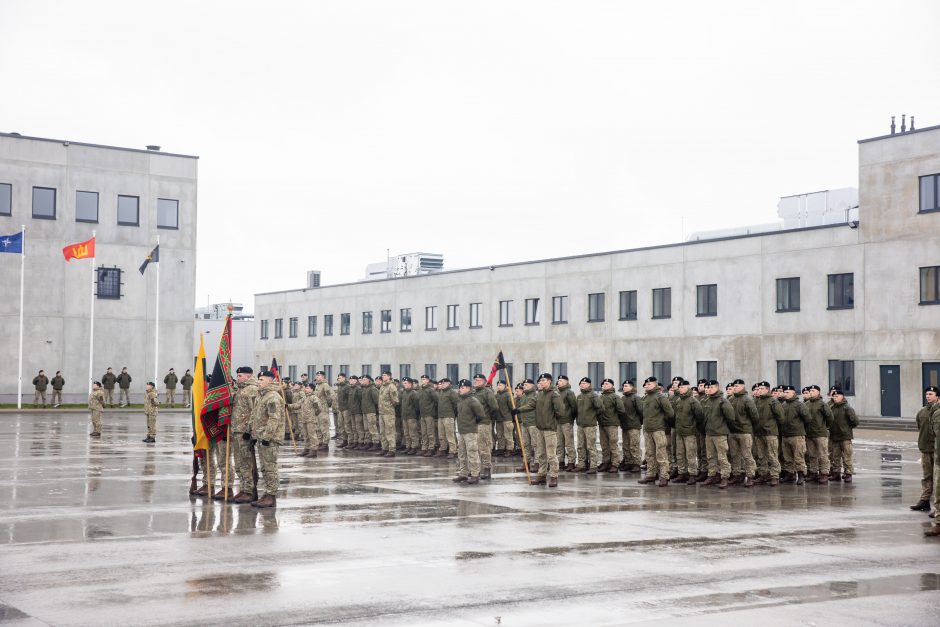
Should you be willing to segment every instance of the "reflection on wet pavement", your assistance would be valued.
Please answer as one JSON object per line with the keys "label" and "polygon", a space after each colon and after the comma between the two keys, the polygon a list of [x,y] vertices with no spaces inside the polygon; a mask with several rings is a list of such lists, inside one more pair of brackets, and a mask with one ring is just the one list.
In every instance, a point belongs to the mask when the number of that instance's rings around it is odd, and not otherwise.
{"label": "reflection on wet pavement", "polygon": [[[545,624],[713,621],[746,612],[749,620],[773,623],[782,606],[812,608],[816,623],[843,624],[847,607],[886,624],[916,624],[940,611],[940,544],[922,537],[928,518],[907,508],[919,495],[920,464],[916,443],[891,439],[856,441],[857,475],[853,484],[713,489],[680,485],[661,488],[636,484],[637,475],[562,475],[558,489],[529,487],[509,463],[498,461],[493,482],[473,487],[453,485],[454,464],[420,457],[383,458],[339,451],[304,461],[282,448],[281,494],[275,511],[189,498],[187,493],[191,468],[188,416],[161,414],[156,447],[142,444],[143,415],[109,413],[101,441],[87,438],[87,414],[0,413],[0,624],[34,621],[60,625],[123,623],[144,624],[406,623]],[[901,621],[891,608],[899,605],[924,611]],[[892,602],[870,605],[868,599],[889,596]]]}

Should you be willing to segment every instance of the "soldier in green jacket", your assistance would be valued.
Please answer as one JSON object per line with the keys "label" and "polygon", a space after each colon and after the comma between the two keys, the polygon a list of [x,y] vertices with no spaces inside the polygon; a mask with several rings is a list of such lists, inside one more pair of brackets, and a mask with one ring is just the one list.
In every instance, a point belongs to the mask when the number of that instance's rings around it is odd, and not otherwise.
{"label": "soldier in green jacket", "polygon": [[514,424],[511,413],[512,405],[512,396],[509,390],[506,382],[501,380],[497,385],[496,399],[498,410],[498,415],[496,424],[497,438],[497,456],[506,458],[513,456],[514,428]]}
{"label": "soldier in green jacket", "polygon": [[457,412],[458,396],[456,392],[452,387],[450,379],[445,377],[440,382],[441,387],[438,393],[438,426],[440,442],[440,448],[437,456],[455,460],[458,454],[455,427],[455,420]]}
{"label": "soldier in green jacket", "polygon": [[[535,459],[535,451],[537,431],[535,416],[536,400],[535,382],[529,378],[522,380],[522,394],[517,398],[516,405],[513,415],[518,417],[523,435],[523,441],[519,445],[525,448],[524,461],[528,460],[529,472],[538,473],[540,469],[539,465]],[[517,473],[525,471],[525,466],[516,468]]]}
{"label": "soldier in green jacket", "polygon": [[593,389],[592,380],[584,376],[579,383],[580,393],[577,398],[578,408],[577,418],[578,458],[577,472],[585,472],[594,476],[598,471],[598,454],[597,445],[598,417],[603,410],[603,405],[599,396]]}
{"label": "soldier in green jacket", "polygon": [[175,401],[176,387],[178,383],[178,378],[173,368],[170,368],[167,375],[164,378],[164,383],[166,387],[166,391],[165,404],[169,404],[171,407],[175,407]]}
{"label": "soldier in green jacket", "polygon": [[105,374],[101,377],[101,382],[105,400],[105,404],[112,408],[114,407],[113,392],[116,381],[116,378],[111,367],[108,367]]}
{"label": "soldier in green jacket", "polygon": [[732,475],[731,484],[741,484],[745,487],[752,487],[752,479],[756,474],[756,464],[752,453],[753,439],[753,424],[758,418],[757,408],[751,396],[746,393],[744,380],[737,378],[732,383],[732,394],[728,399],[735,411],[735,420],[731,427],[731,432],[729,436],[730,460],[732,468]]}
{"label": "soldier in green jacket", "polygon": [[363,374],[360,380],[360,402],[362,409],[364,429],[367,429],[368,447],[361,449],[368,451],[378,451],[382,449],[378,421],[378,403],[379,393],[378,389],[374,384],[370,374]]}
{"label": "soldier in green jacket", "polygon": [[256,501],[250,502],[252,506],[262,508],[276,508],[276,497],[279,485],[278,460],[278,451],[285,428],[285,406],[284,401],[274,382],[274,374],[264,369],[259,375],[260,396],[255,404],[252,419],[252,436],[259,444],[259,468],[262,478],[263,496]]}
{"label": "soldier in green jacket", "polygon": [[191,388],[194,381],[191,371],[187,369],[180,381],[183,392],[183,403],[185,407],[190,408],[192,401]]}
{"label": "soldier in green jacket", "polygon": [[[940,441],[940,402],[937,401],[938,394],[940,394],[940,388],[933,386],[928,386],[925,390],[925,395],[931,408],[930,415],[930,422],[934,437],[935,442]],[[933,484],[934,488],[933,499],[934,510],[928,515],[932,518],[936,519],[940,510],[940,447],[934,446],[934,469]],[[926,536],[940,536],[940,525],[935,523],[934,525],[924,532]]]}
{"label": "soldier in green jacket", "polygon": [[42,407],[46,408],[46,391],[48,387],[49,381],[43,370],[39,370],[37,376],[33,379],[32,383],[34,386],[34,400],[33,407],[36,408],[41,400]]}
{"label": "soldier in green jacket", "polygon": [[832,422],[832,412],[821,396],[821,388],[817,385],[812,385],[808,387],[809,400],[805,404],[811,420],[806,424],[806,436],[808,452],[808,468],[807,481],[816,481],[821,484],[828,484],[830,468],[829,445],[829,433],[828,429]]}
{"label": "soldier in green jacket", "polygon": [[486,376],[478,372],[472,377],[473,394],[483,407],[487,417],[486,424],[478,430],[478,441],[481,460],[481,480],[492,479],[492,468],[493,436],[492,427],[498,416],[498,407],[494,392],[487,384]]}
{"label": "soldier in green jacket", "polygon": [[421,374],[418,393],[417,392],[419,407],[420,423],[419,427],[420,437],[420,451],[422,456],[431,457],[435,455],[438,445],[437,421],[438,417],[438,394],[428,374]]}
{"label": "soldier in green jacket", "polygon": [[565,403],[553,384],[552,374],[543,372],[538,379],[538,393],[536,397],[536,449],[537,461],[540,471],[532,485],[543,485],[547,483],[549,488],[557,487],[557,482],[559,467],[557,453],[557,437],[558,419],[564,411]]}
{"label": "soldier in green jacket", "polygon": [[121,372],[117,377],[117,381],[119,388],[119,403],[123,407],[130,405],[129,388],[132,379],[127,371],[127,367],[123,367]]}
{"label": "soldier in green jacket", "polygon": [[853,429],[859,426],[859,421],[855,411],[848,403],[842,390],[838,388],[832,391],[829,407],[832,414],[832,420],[829,432],[830,480],[851,482],[854,471],[853,456],[854,450],[852,441],[854,436]]}
{"label": "soldier in green jacket", "polygon": [[620,424],[622,440],[622,460],[619,466],[619,470],[634,473],[640,472],[642,460],[640,445],[642,422],[642,407],[636,392],[634,381],[625,379],[621,387],[622,391],[621,404],[623,412],[620,416]]}
{"label": "soldier in green jacket", "polygon": [[597,417],[601,454],[601,463],[598,467],[598,472],[617,473],[622,460],[621,455],[621,446],[619,441],[620,421],[620,416],[623,412],[623,406],[620,398],[616,393],[614,380],[606,378],[602,381],[600,397],[602,409]]}
{"label": "soldier in green jacket", "polygon": [[805,426],[810,420],[809,413],[801,400],[797,397],[795,389],[792,385],[784,385],[783,389],[782,398],[783,419],[780,423],[780,430],[782,437],[784,464],[783,469],[785,474],[781,477],[781,482],[794,482],[800,486],[805,482],[806,465],[805,460],[806,446],[805,437],[806,433]]}
{"label": "soldier in green jacket", "polygon": [[706,398],[707,402],[703,403],[706,439],[708,470],[708,477],[702,485],[717,485],[722,489],[727,488],[731,470],[728,458],[730,427],[736,419],[736,414],[730,402],[724,397],[720,387],[720,383],[716,380],[710,380],[706,388]]}
{"label": "soldier in green jacket", "polygon": [[52,396],[52,407],[60,407],[62,396],[62,392],[65,382],[64,378],[61,375],[61,371],[56,371],[55,376],[52,378],[51,383],[53,391]]}
{"label": "soldier in green jacket", "polygon": [[644,389],[646,393],[642,401],[645,438],[647,469],[646,477],[640,480],[639,483],[654,483],[658,474],[660,487],[668,486],[670,467],[668,441],[666,434],[666,421],[674,418],[675,413],[671,404],[666,396],[662,393],[656,377],[648,377],[644,382]]}
{"label": "soldier in green jacket", "polygon": [[92,386],[92,390],[89,397],[88,405],[92,426],[92,431],[89,437],[101,437],[102,417],[104,405],[104,395],[100,381],[95,381]]}
{"label": "soldier in green jacket", "polygon": [[[455,408],[457,424],[459,429],[458,462],[457,475],[453,481],[458,482],[465,482],[470,485],[480,482],[481,463],[478,442],[478,433],[481,423],[487,423],[483,426],[488,426],[488,418],[482,405],[472,393],[472,383],[468,380],[464,379],[459,382],[459,394],[453,394],[457,399],[457,404]],[[447,387],[446,391],[453,393],[453,389]],[[450,382],[446,378],[442,381]]]}
{"label": "soldier in green jacket", "polygon": [[912,510],[930,512],[934,488],[934,462],[935,438],[931,418],[934,411],[940,408],[940,392],[936,387],[930,386],[925,389],[926,404],[919,410],[916,416],[916,423],[918,430],[918,447],[921,456],[922,474],[922,493],[917,503],[909,508]]}
{"label": "soldier in green jacket", "polygon": [[755,435],[757,478],[754,483],[778,486],[780,475],[778,425],[783,416],[781,405],[771,393],[769,382],[763,381],[754,385],[752,389],[754,401],[759,415],[754,425],[755,433],[759,431],[761,435]]}
{"label": "soldier in green jacket", "polygon": [[367,440],[367,430],[364,430],[364,420],[362,412],[361,399],[361,391],[360,378],[356,375],[351,375],[348,377],[349,389],[347,393],[347,400],[349,411],[351,418],[350,423],[351,429],[350,440],[345,448],[353,450],[361,450],[365,447]]}
{"label": "soldier in green jacket", "polygon": [[[556,389],[563,402],[563,411],[558,420],[558,425],[556,434],[558,463],[559,467],[571,472],[575,471],[576,452],[576,444],[574,440],[573,424],[577,416],[577,403],[576,396],[571,387],[567,375],[560,375],[557,380]],[[567,455],[567,464],[564,462]]]}
{"label": "soldier in green jacket", "polygon": [[674,398],[676,454],[679,474],[677,480],[691,485],[695,485],[699,471],[698,449],[697,436],[699,425],[704,423],[704,415],[699,401],[693,397],[690,381],[685,380],[679,380]]}
{"label": "soldier in green jacket", "polygon": [[405,376],[402,380],[402,387],[400,403],[401,416],[403,423],[406,448],[404,454],[410,456],[416,455],[420,449],[420,445],[418,425],[420,407],[416,388],[417,380]]}

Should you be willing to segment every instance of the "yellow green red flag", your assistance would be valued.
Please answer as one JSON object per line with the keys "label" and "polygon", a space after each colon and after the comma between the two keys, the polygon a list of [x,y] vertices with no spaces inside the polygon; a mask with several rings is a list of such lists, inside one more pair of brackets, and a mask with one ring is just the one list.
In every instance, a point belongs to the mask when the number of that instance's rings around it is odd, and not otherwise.
{"label": "yellow green red flag", "polygon": [[199,350],[195,360],[193,375],[192,398],[192,415],[194,439],[194,450],[208,450],[209,442],[203,427],[201,417],[206,391],[205,363],[206,359],[203,337],[200,333],[200,341]]}

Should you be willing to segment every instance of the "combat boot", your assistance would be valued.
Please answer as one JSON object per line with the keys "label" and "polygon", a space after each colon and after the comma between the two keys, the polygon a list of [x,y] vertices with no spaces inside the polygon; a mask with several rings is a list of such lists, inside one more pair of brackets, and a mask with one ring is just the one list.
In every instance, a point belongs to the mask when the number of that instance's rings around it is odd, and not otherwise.
{"label": "combat boot", "polygon": [[602,462],[597,468],[598,472],[605,472],[610,468],[611,464],[609,461],[607,462]]}
{"label": "combat boot", "polygon": [[619,470],[623,472],[627,471],[630,467],[625,460],[619,464],[618,469]]}
{"label": "combat boot", "polygon": [[635,464],[631,466],[630,465],[629,472],[634,473],[640,473],[641,471],[641,466],[636,464]]}
{"label": "combat boot", "polygon": [[924,531],[924,536],[931,537],[940,536],[940,525],[932,525],[929,529]]}
{"label": "combat boot", "polygon": [[574,463],[570,463],[566,466],[565,471],[568,472],[576,472],[576,467]]}
{"label": "combat boot", "polygon": [[657,481],[657,478],[654,476],[647,476],[637,481],[640,484],[648,484],[653,483]]}
{"label": "combat boot", "polygon": [[[681,473],[677,475],[677,477],[672,480],[678,483],[685,483],[689,481],[690,477],[691,476],[687,473]],[[693,482],[694,484],[694,479]]]}
{"label": "combat boot", "polygon": [[818,473],[816,472],[812,472],[810,473],[806,473],[804,479],[808,482],[812,482],[816,481],[819,477]]}
{"label": "combat boot", "polygon": [[539,470],[539,463],[535,462],[537,463],[530,464],[530,472],[537,474],[538,474]]}
{"label": "combat boot", "polygon": [[767,485],[771,487],[775,487],[778,486],[779,480],[775,477],[770,477],[767,483]]}
{"label": "combat boot", "polygon": [[235,497],[231,489],[221,489],[214,495],[213,495],[212,499],[217,501],[226,500],[230,501]]}
{"label": "combat boot", "polygon": [[276,497],[273,495],[264,495],[261,499],[251,504],[258,508],[276,508]]}
{"label": "combat boot", "polygon": [[305,449],[296,455],[299,457],[305,457],[309,454],[310,450],[309,449]]}
{"label": "combat boot", "polygon": [[833,481],[838,482],[842,480],[842,476],[840,472],[834,470],[830,472],[829,477],[829,481]]}
{"label": "combat boot", "polygon": [[235,496],[231,501],[238,504],[249,503],[253,500],[251,495],[247,493],[242,491],[235,495]]}
{"label": "combat boot", "polygon": [[718,482],[718,487],[721,489],[725,489],[728,487],[729,483],[727,479],[725,478],[721,478],[719,484]]}
{"label": "combat boot", "polygon": [[553,488],[557,487],[558,483],[558,481],[556,477],[551,477],[548,482],[548,486],[549,488]]}
{"label": "combat boot", "polygon": [[754,484],[748,476],[744,476],[742,483],[743,487],[744,487],[748,488],[753,487]]}
{"label": "combat boot", "polygon": [[850,473],[845,473],[842,480],[846,483],[852,483],[852,474]]}
{"label": "combat boot", "polygon": [[468,477],[464,476],[458,475],[451,480],[456,483],[464,482],[468,481]]}
{"label": "combat boot", "polygon": [[669,480],[674,480],[678,477],[680,473],[679,473],[678,469],[672,469],[670,472],[669,476]]}
{"label": "combat boot", "polygon": [[697,476],[696,477],[696,481],[701,483],[708,479],[708,475],[707,470],[702,470],[704,471],[699,472]]}
{"label": "combat boot", "polygon": [[798,485],[803,485],[807,479],[801,471],[797,471],[795,483]]}
{"label": "combat boot", "polygon": [[492,478],[491,470],[489,469],[483,469],[480,476],[480,480],[491,480]]}
{"label": "combat boot", "polygon": [[669,481],[671,481],[667,478],[663,478],[658,481],[658,487],[666,487],[669,485]]}
{"label": "combat boot", "polygon": [[312,450],[308,452],[306,456],[308,459],[317,458],[318,455],[316,450]]}
{"label": "combat boot", "polygon": [[702,484],[702,485],[709,486],[718,483],[718,477],[716,476],[708,476]]}
{"label": "combat boot", "polygon": [[729,482],[728,481],[729,485],[735,485],[744,481],[744,475],[732,475]]}
{"label": "combat boot", "polygon": [[328,451],[329,449],[329,445],[326,443],[322,443],[318,448],[318,450],[323,451]]}
{"label": "combat boot", "polygon": [[207,484],[203,484],[194,494],[198,496],[207,496],[209,493],[209,488]]}
{"label": "combat boot", "polygon": [[592,468],[586,470],[586,474],[591,475],[596,475],[597,473],[597,469],[592,467]]}
{"label": "combat boot", "polygon": [[611,465],[607,470],[606,472],[610,474],[617,474],[619,471],[617,466],[615,466]]}
{"label": "combat boot", "polygon": [[822,485],[827,485],[829,481],[829,476],[825,474],[821,474],[818,478],[818,483]]}
{"label": "combat boot", "polygon": [[466,481],[467,485],[474,485],[479,483],[480,479],[480,477],[475,476],[471,476]]}
{"label": "combat boot", "polygon": [[697,481],[696,476],[689,476],[686,482],[687,485],[696,485]]}
{"label": "combat boot", "polygon": [[539,475],[532,481],[531,485],[545,485],[547,481],[546,476],[544,475]]}

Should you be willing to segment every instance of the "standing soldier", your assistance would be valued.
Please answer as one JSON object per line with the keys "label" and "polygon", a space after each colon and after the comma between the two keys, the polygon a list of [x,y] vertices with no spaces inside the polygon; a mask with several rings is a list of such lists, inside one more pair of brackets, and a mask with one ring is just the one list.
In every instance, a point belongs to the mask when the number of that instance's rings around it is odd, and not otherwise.
{"label": "standing soldier", "polygon": [[62,392],[65,382],[64,378],[61,375],[61,371],[56,371],[55,375],[51,381],[53,391],[52,398],[52,407],[59,407],[62,399]]}
{"label": "standing soldier", "polygon": [[753,487],[751,479],[756,473],[756,464],[752,453],[753,439],[753,423],[757,418],[757,409],[752,397],[747,394],[744,381],[739,378],[732,382],[730,403],[735,410],[735,421],[732,426],[729,438],[729,445],[731,453],[732,477],[731,484],[741,483],[745,487]]}
{"label": "standing soldier", "polygon": [[49,382],[48,377],[44,374],[44,370],[39,370],[37,376],[33,378],[34,392],[34,400],[33,407],[36,408],[41,400],[42,406],[44,409],[46,406],[46,392]]}
{"label": "standing soldier", "polygon": [[763,381],[756,384],[754,388],[754,399],[758,414],[758,418],[754,425],[755,429],[755,442],[758,453],[756,458],[757,474],[756,484],[766,484],[773,487],[778,485],[780,476],[778,424],[784,419],[781,405],[771,393],[769,382]]}
{"label": "standing soldier", "polygon": [[381,386],[379,390],[378,406],[382,437],[381,445],[383,452],[382,457],[396,457],[397,438],[395,409],[399,402],[398,390],[392,379],[391,371],[384,371],[381,375]]}
{"label": "standing soldier", "polygon": [[147,427],[147,435],[143,442],[148,443],[155,443],[156,421],[159,404],[155,387],[154,382],[148,382],[146,386],[146,391],[144,405]]}
{"label": "standing soldier", "polygon": [[699,401],[693,397],[690,383],[685,380],[679,380],[675,396],[675,433],[677,466],[679,473],[677,481],[684,481],[689,485],[695,485],[699,471],[698,446],[696,437],[700,424],[704,424],[704,415]]}
{"label": "standing soldier", "polygon": [[[480,475],[481,465],[478,441],[479,424],[489,421],[484,408],[472,393],[472,383],[465,379],[459,382],[459,397],[450,387],[446,390],[457,398],[456,415],[459,428],[458,462],[457,475],[452,481],[457,482],[465,482],[470,485],[480,482]],[[443,381],[449,381],[446,377]]]}
{"label": "standing soldier", "polygon": [[598,429],[598,422],[597,418],[603,410],[603,405],[598,395],[594,392],[591,379],[584,376],[579,382],[580,393],[577,398],[578,410],[576,419],[578,428],[577,433],[578,446],[576,472],[584,472],[596,476],[598,467],[597,433]]}
{"label": "standing soldier", "polygon": [[105,398],[105,403],[112,408],[114,407],[113,394],[114,387],[116,382],[116,378],[112,371],[112,367],[108,367],[101,380]]}
{"label": "standing soldier", "polygon": [[792,385],[785,385],[782,392],[783,414],[783,419],[780,425],[784,461],[783,468],[786,474],[780,479],[784,482],[794,482],[798,485],[802,485],[805,481],[806,465],[805,459],[806,449],[806,426],[810,420],[809,413],[801,400],[797,397],[795,389]]}
{"label": "standing soldier", "polygon": [[175,407],[175,401],[176,387],[178,383],[178,378],[173,368],[170,368],[168,373],[163,380],[166,387],[166,393],[165,404],[169,404],[171,407]]}
{"label": "standing soldier", "polygon": [[[940,394],[940,388],[933,386],[928,386],[925,390],[925,396],[929,410],[927,420],[933,433],[934,448],[933,461],[933,501],[934,511],[928,515],[935,519],[940,511],[940,490],[938,486],[940,482],[940,447],[935,446],[940,437],[940,402],[937,401]],[[940,536],[940,525],[936,524],[923,533],[927,536]]]}
{"label": "standing soldier", "polygon": [[828,484],[830,468],[829,457],[829,427],[832,423],[832,412],[821,396],[821,388],[817,385],[810,385],[808,389],[808,400],[805,405],[811,419],[806,426],[806,437],[808,452],[809,471],[806,478],[809,481],[816,481],[820,484]]}
{"label": "standing soldier", "polygon": [[637,396],[634,381],[625,379],[621,386],[623,394],[621,401],[624,410],[620,416],[620,424],[622,435],[622,461],[618,469],[628,472],[635,473],[640,472],[642,459],[640,451],[640,437],[642,425],[642,406]]}
{"label": "standing soldier", "polygon": [[262,508],[276,508],[276,497],[279,485],[278,463],[278,452],[285,424],[285,405],[282,397],[273,384],[274,374],[264,369],[259,376],[260,396],[255,404],[252,420],[252,436],[260,445],[259,454],[261,474],[263,478],[263,495],[260,499],[250,502],[252,506]]}
{"label": "standing soldier", "polygon": [[719,382],[711,379],[706,387],[707,404],[704,406],[706,410],[705,419],[706,442],[708,469],[708,477],[702,485],[711,485],[718,484],[719,488],[724,489],[728,487],[728,480],[731,472],[731,468],[728,458],[728,437],[730,433],[730,426],[734,423],[736,416],[734,409],[722,393]]}
{"label": "standing soldier", "polygon": [[406,376],[402,381],[402,388],[400,406],[403,424],[406,449],[405,455],[413,456],[417,454],[421,445],[419,438],[418,422],[420,409],[417,391],[414,389],[418,381]]}
{"label": "standing soldier", "polygon": [[[440,449],[437,456],[452,459],[457,458],[458,451],[455,433],[455,420],[459,398],[452,386],[449,378],[445,377],[440,382],[441,387],[438,393],[438,424],[440,444]],[[473,442],[476,443],[476,437]]]}
{"label": "standing soldier", "polygon": [[489,480],[492,476],[492,460],[493,448],[492,425],[498,417],[499,411],[494,392],[486,383],[486,377],[478,372],[472,379],[473,393],[482,406],[487,417],[484,426],[478,429],[478,442],[481,460],[481,480]]}
{"label": "standing soldier", "polygon": [[351,437],[349,423],[350,419],[348,398],[349,394],[349,389],[347,381],[346,373],[340,372],[337,377],[335,392],[336,404],[337,411],[334,412],[334,416],[336,436],[336,448],[339,449],[345,448]]}
{"label": "standing soldier", "polygon": [[230,428],[235,429],[232,441],[236,471],[239,481],[239,491],[232,500],[237,504],[250,503],[258,499],[256,481],[257,465],[254,446],[251,440],[251,423],[254,406],[259,395],[259,383],[253,376],[253,369],[247,366],[237,367],[236,373],[235,394],[232,404],[232,418]]}
{"label": "standing soldier", "polygon": [[851,483],[854,472],[853,457],[853,429],[859,426],[859,420],[853,408],[847,403],[843,391],[838,388],[832,391],[830,408],[832,415],[829,449],[830,455],[830,480]]}
{"label": "standing soldier", "polygon": [[[577,397],[571,388],[569,378],[565,375],[560,375],[557,380],[556,389],[563,402],[562,413],[558,419],[558,426],[556,435],[558,462],[559,467],[569,472],[575,472],[576,452],[576,443],[574,437],[574,422],[577,416]],[[567,456],[567,464],[564,462]]]}
{"label": "standing soldier", "polygon": [[417,394],[419,406],[420,424],[420,443],[421,455],[425,457],[434,456],[438,445],[437,438],[438,404],[438,395],[428,375],[423,373],[420,378],[419,390]]}
{"label": "standing soldier", "polygon": [[92,386],[92,390],[89,397],[88,406],[91,415],[92,431],[89,437],[100,437],[102,425],[101,422],[104,405],[104,395],[100,382],[95,381]]}
{"label": "standing soldier", "polygon": [[564,410],[564,402],[553,384],[552,375],[548,373],[542,373],[538,379],[539,392],[536,397],[536,442],[537,456],[540,472],[532,485],[545,485],[547,475],[549,488],[557,487],[558,470],[557,445],[557,420]]}
{"label": "standing soldier", "polygon": [[121,407],[129,406],[130,404],[129,389],[132,379],[127,371],[127,367],[123,367],[121,372],[116,379],[119,386],[119,400]]}
{"label": "standing soldier", "polygon": [[[539,463],[531,461],[535,458],[536,434],[537,429],[535,412],[536,408],[536,401],[535,384],[531,379],[527,378],[522,381],[522,392],[517,398],[515,411],[513,415],[518,417],[523,434],[523,441],[519,445],[525,448],[525,457],[528,461],[530,472],[538,473],[540,469]],[[517,473],[525,471],[524,466],[516,469]]]}
{"label": "standing soldier", "polygon": [[619,441],[620,417],[622,410],[622,403],[616,393],[614,381],[609,378],[605,378],[602,383],[600,397],[602,409],[598,415],[600,443],[602,459],[601,464],[598,468],[598,472],[618,473],[621,460],[621,447]]}
{"label": "standing soldier", "polygon": [[381,450],[381,445],[378,418],[378,401],[379,395],[378,390],[374,384],[371,375],[364,374],[361,379],[360,385],[361,391],[360,401],[362,406],[363,416],[363,423],[368,432],[369,446],[363,450],[373,451]]}
{"label": "standing soldier", "polygon": [[675,413],[669,400],[661,391],[656,377],[648,377],[644,382],[644,389],[646,393],[642,401],[647,465],[647,476],[638,482],[645,484],[655,482],[658,473],[660,487],[668,487],[669,477],[669,454],[667,437],[665,432],[666,426],[666,420],[674,418]]}
{"label": "standing soldier", "polygon": [[511,412],[512,406],[511,392],[509,390],[506,381],[500,380],[497,384],[496,398],[498,409],[498,415],[496,424],[497,440],[497,452],[496,456],[505,458],[512,457],[513,453],[513,441],[514,425]]}
{"label": "standing soldier", "polygon": [[930,511],[934,485],[934,464],[935,438],[931,420],[932,413],[940,406],[940,401],[938,397],[940,390],[933,386],[925,388],[926,404],[919,410],[916,416],[916,423],[918,430],[918,448],[921,454],[922,473],[922,493],[917,503],[909,508],[915,511]]}
{"label": "standing soldier", "polygon": [[319,439],[317,433],[318,427],[313,405],[308,403],[308,392],[312,394],[312,390],[304,388],[298,383],[293,386],[291,401],[286,404],[286,409],[291,411],[298,422],[303,438],[304,446],[298,457],[316,457],[319,443]]}
{"label": "standing soldier", "polygon": [[[700,472],[697,481],[701,482],[705,480],[708,474],[707,459],[706,436],[704,421],[700,425],[697,435],[698,453]],[[707,414],[707,404],[709,396],[707,395],[708,379],[698,379],[695,391],[697,398],[702,406],[703,414]]]}
{"label": "standing soldier", "polygon": [[320,403],[321,412],[318,417],[318,434],[320,442],[319,450],[325,451],[329,451],[330,429],[330,409],[334,404],[334,393],[332,388],[326,379],[325,371],[320,370],[316,373],[314,378],[316,383],[314,392],[317,396]]}
{"label": "standing soldier", "polygon": [[351,430],[351,444],[347,443],[346,449],[358,450],[362,450],[366,442],[367,432],[363,432],[363,419],[361,403],[361,391],[360,380],[357,375],[350,375],[348,378],[349,389],[347,395],[347,401],[351,418],[350,422]]}
{"label": "standing soldier", "polygon": [[192,401],[191,389],[194,379],[189,369],[187,369],[180,381],[183,392],[183,402],[186,408],[190,408]]}

